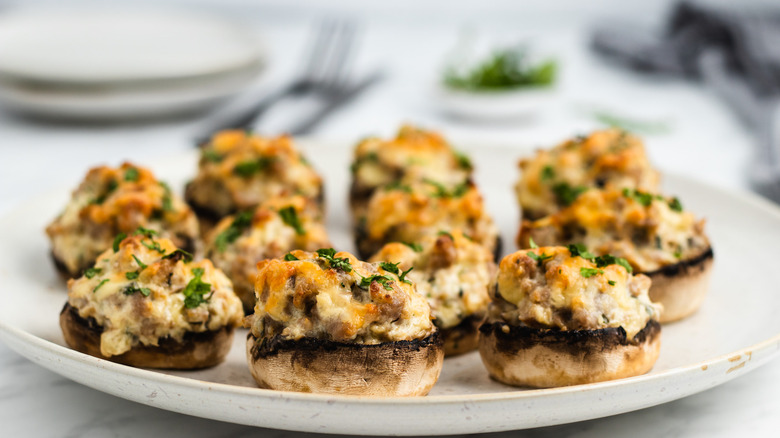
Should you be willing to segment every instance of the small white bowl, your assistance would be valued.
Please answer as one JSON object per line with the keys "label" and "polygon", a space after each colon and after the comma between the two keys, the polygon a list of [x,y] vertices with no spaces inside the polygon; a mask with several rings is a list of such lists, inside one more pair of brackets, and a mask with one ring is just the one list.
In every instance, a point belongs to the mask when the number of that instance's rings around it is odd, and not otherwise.
{"label": "small white bowl", "polygon": [[554,99],[557,93],[555,85],[542,87],[525,87],[504,91],[469,91],[454,89],[438,83],[434,93],[438,108],[446,114],[459,118],[480,121],[506,121],[534,116],[545,109]]}

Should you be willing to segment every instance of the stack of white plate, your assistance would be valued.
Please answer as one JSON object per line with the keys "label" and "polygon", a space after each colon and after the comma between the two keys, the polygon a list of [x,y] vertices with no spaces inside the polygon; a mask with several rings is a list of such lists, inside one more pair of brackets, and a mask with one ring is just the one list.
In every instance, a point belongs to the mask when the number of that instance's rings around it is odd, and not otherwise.
{"label": "stack of white plate", "polygon": [[245,87],[257,77],[264,63],[265,53],[257,35],[235,22],[221,18],[178,11],[141,9],[109,9],[87,10],[79,9],[12,11],[0,14],[0,101],[5,108],[21,113],[52,118],[87,120],[115,120],[166,116],[203,110]]}

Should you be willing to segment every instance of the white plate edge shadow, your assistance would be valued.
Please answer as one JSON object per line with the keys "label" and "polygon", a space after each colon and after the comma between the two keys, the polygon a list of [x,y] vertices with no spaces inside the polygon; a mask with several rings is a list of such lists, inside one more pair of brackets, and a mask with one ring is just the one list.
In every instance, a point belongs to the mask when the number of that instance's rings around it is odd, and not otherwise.
{"label": "white plate edge shadow", "polygon": [[[357,434],[382,434],[389,430],[395,435],[487,432],[551,425],[601,417],[653,406],[700,392],[742,375],[769,361],[780,349],[780,333],[749,346],[696,363],[667,370],[654,374],[613,381],[571,387],[473,395],[438,395],[413,399],[389,398],[380,399],[281,392],[208,382],[124,366],[79,353],[0,321],[0,337],[14,350],[37,364],[78,382],[119,397],[172,411],[219,420],[251,425],[300,431]],[[394,422],[395,414],[408,413],[423,406],[434,409],[453,409],[453,405],[473,411],[471,416],[453,418],[445,424],[419,424],[415,422]],[[757,195],[715,187],[691,178],[670,174],[675,179],[710,190],[714,190],[762,210],[780,220],[780,209]],[[680,383],[664,390],[664,395],[649,399],[634,396],[628,404],[625,399],[615,406],[591,402],[594,394],[616,395],[623,393],[649,391],[660,380]],[[143,385],[146,389],[146,383],[178,389],[176,396],[148,397],[154,389],[133,391],[121,386],[111,387],[97,381],[90,370],[99,370],[105,379]],[[289,402],[298,402],[302,408],[316,410],[318,421],[305,421],[282,414],[291,410]],[[550,411],[559,410],[560,396],[572,397],[570,401],[588,401],[579,412],[561,412],[550,416]],[[234,410],[244,405],[254,409],[256,416],[237,415],[229,410],[220,410],[214,407],[231,405]],[[211,394],[201,403],[192,403],[186,396],[205,392]],[[712,379],[687,379],[700,372],[723,373]],[[36,203],[34,199],[11,209],[2,219],[8,219],[27,205]],[[520,406],[547,413],[537,417],[518,415],[527,411]],[[378,418],[370,412],[379,407],[388,414]],[[343,421],[346,408],[350,411],[350,424]],[[504,404],[514,401],[511,409]],[[512,153],[523,152],[512,147]]]}

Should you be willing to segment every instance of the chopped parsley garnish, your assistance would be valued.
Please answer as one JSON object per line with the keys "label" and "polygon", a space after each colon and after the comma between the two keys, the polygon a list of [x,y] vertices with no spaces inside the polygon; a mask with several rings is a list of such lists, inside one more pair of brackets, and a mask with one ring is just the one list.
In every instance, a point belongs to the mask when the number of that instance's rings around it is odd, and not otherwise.
{"label": "chopped parsley garnish", "polygon": [[615,286],[616,284],[616,282],[612,280],[608,280],[608,284],[611,286]]}
{"label": "chopped parsley garnish", "polygon": [[434,187],[435,191],[432,196],[438,198],[457,198],[461,197],[467,193],[469,189],[469,184],[465,181],[457,185],[450,190],[448,190],[443,184],[429,179],[425,179],[422,181]]}
{"label": "chopped parsley garnish", "polygon": [[256,173],[259,173],[265,170],[275,161],[275,157],[261,157],[255,160],[242,161],[234,167],[233,172],[238,175],[246,178],[250,177]]}
{"label": "chopped parsley garnish", "polygon": [[192,262],[193,258],[193,254],[181,249],[177,249],[172,252],[162,257],[162,259],[174,259],[175,261],[182,260],[186,263]]}
{"label": "chopped parsley garnish", "polygon": [[447,236],[452,240],[454,241],[455,240],[453,236],[450,232],[443,230],[442,230],[437,233],[438,236]]}
{"label": "chopped parsley garnish", "polygon": [[90,279],[103,272],[101,268],[98,268],[92,267],[85,270],[84,275],[86,278]]}
{"label": "chopped parsley garnish", "polygon": [[680,259],[682,256],[682,252],[679,250],[678,250],[673,253],[673,254],[675,258]]}
{"label": "chopped parsley garnish", "polygon": [[158,252],[160,254],[165,254],[166,250],[161,247],[161,246],[153,237],[147,236],[151,242],[147,242],[144,238],[139,242],[148,249]]}
{"label": "chopped parsley garnish", "polygon": [[184,303],[186,308],[191,309],[198,307],[201,304],[208,301],[211,297],[204,297],[211,292],[211,284],[202,281],[202,276],[204,273],[204,268],[193,268],[192,272],[194,276],[188,283],[182,292],[185,297]]}
{"label": "chopped parsley garnish", "polygon": [[572,244],[568,245],[568,248],[572,257],[578,256],[586,259],[591,260],[595,258],[595,255],[588,251],[586,246],[580,243],[578,244]]}
{"label": "chopped parsley garnish", "polygon": [[149,229],[142,227],[139,226],[134,233],[134,235],[143,235],[149,238],[153,238],[153,236],[157,236],[158,232],[154,230]]}
{"label": "chopped parsley garnish", "polygon": [[283,258],[284,261],[298,261],[299,259],[294,255],[290,253],[287,253]]}
{"label": "chopped parsley garnish", "polygon": [[541,267],[544,261],[548,260],[548,259],[552,258],[552,255],[548,255],[543,253],[539,255],[532,251],[529,251],[525,254],[532,259],[537,262],[538,266]]}
{"label": "chopped parsley garnish", "polygon": [[408,270],[404,271],[399,275],[399,279],[403,282],[408,284],[412,284],[413,283],[409,280],[405,278],[407,274],[413,270],[414,268],[415,267],[410,267]]}
{"label": "chopped parsley garnish", "polygon": [[[633,199],[643,206],[646,207],[650,206],[653,200],[666,200],[661,196],[652,194],[638,190],[634,189],[624,188],[622,193],[625,197]],[[681,211],[682,207],[677,198],[675,198],[668,203],[669,207],[676,211]],[[675,205],[681,209],[677,210],[672,205],[676,199]]]}
{"label": "chopped parsley garnish", "polygon": [[390,284],[394,281],[391,277],[384,275],[374,275],[367,277],[362,277],[359,286],[364,289],[368,289],[372,283],[376,281],[376,282],[380,284],[387,290],[392,290],[392,285]]}
{"label": "chopped parsley garnish", "polygon": [[215,240],[215,246],[219,252],[224,252],[228,245],[236,241],[240,237],[244,230],[250,226],[252,222],[253,212],[251,211],[245,211],[236,215],[233,221],[228,228],[227,228],[218,235]]}
{"label": "chopped parsley garnish", "polygon": [[555,178],[555,172],[553,167],[549,165],[545,166],[544,166],[541,172],[541,180],[544,181],[549,181]]}
{"label": "chopped parsley garnish", "polygon": [[162,199],[162,210],[168,212],[173,211],[172,198],[170,187],[164,182],[159,182],[160,186],[164,189],[164,193]]}
{"label": "chopped parsley garnish", "polygon": [[473,169],[473,165],[470,158],[465,153],[454,151],[455,158],[459,168],[464,170],[469,171]]}
{"label": "chopped parsley garnish", "polygon": [[144,287],[139,288],[135,283],[130,284],[130,285],[123,289],[123,293],[126,295],[131,295],[137,292],[140,292],[144,297],[148,297],[151,293],[151,289]]}
{"label": "chopped parsley garnish", "polygon": [[401,263],[381,262],[380,261],[379,266],[386,271],[399,275],[400,274],[400,270],[398,266]]}
{"label": "chopped parsley garnish", "polygon": [[209,162],[218,163],[224,160],[224,156],[212,149],[203,149],[202,154],[202,158]]}
{"label": "chopped parsley garnish", "polygon": [[681,203],[677,197],[674,197],[668,202],[668,206],[674,211],[678,212],[682,212],[683,211],[683,207]]}
{"label": "chopped parsley garnish", "polygon": [[127,237],[127,234],[123,233],[119,233],[115,238],[113,242],[112,248],[115,253],[118,252],[120,243]]}
{"label": "chopped parsley garnish", "polygon": [[304,229],[298,216],[297,212],[293,206],[289,206],[279,210],[279,214],[285,224],[293,228],[298,236],[307,234]]}
{"label": "chopped parsley garnish", "polygon": [[124,177],[125,181],[135,182],[138,181],[139,176],[139,172],[137,168],[131,167],[125,171]]}
{"label": "chopped parsley garnish", "polygon": [[563,205],[567,206],[574,202],[583,192],[587,191],[587,187],[581,186],[572,187],[572,186],[565,182],[561,182],[554,185],[552,189],[559,203]]}
{"label": "chopped parsley garnish", "polygon": [[137,258],[135,254],[132,255],[132,256],[140,268],[142,270],[146,268],[148,266],[142,262]]}
{"label": "chopped parsley garnish", "polygon": [[103,279],[93,290],[92,292],[94,293],[98,291],[105,283],[109,282],[109,279]]}
{"label": "chopped parsley garnish", "polygon": [[421,245],[417,243],[411,242],[401,242],[405,245],[410,248],[414,251],[418,253],[423,251],[423,249]]}
{"label": "chopped parsley garnish", "polygon": [[594,261],[598,267],[601,268],[614,264],[616,264],[623,267],[628,273],[632,273],[633,269],[626,259],[620,257],[616,257],[608,254],[606,255],[599,256],[594,259]]}
{"label": "chopped parsley garnish", "polygon": [[494,90],[507,90],[524,87],[549,86],[554,82],[557,68],[556,62],[550,59],[536,64],[527,54],[524,47],[510,47],[497,50],[480,64],[467,69],[451,66],[445,71],[443,80],[444,84],[451,88],[475,91]]}
{"label": "chopped parsley garnish", "polygon": [[139,272],[135,271],[131,272],[127,272],[125,275],[125,277],[129,280],[134,280],[138,278],[139,276]]}
{"label": "chopped parsley garnish", "polygon": [[529,237],[529,245],[531,249],[537,249],[538,247],[538,246],[533,239],[534,238]]}
{"label": "chopped parsley garnish", "polygon": [[98,197],[91,201],[91,203],[99,205],[104,203],[108,196],[115,191],[118,186],[117,180],[111,179],[108,183],[106,190]]}
{"label": "chopped parsley garnish", "polygon": [[336,251],[332,248],[324,248],[316,251],[319,257],[325,259],[329,264],[331,268],[335,269],[339,269],[347,273],[352,272],[352,267],[349,258],[339,258],[335,257]]}
{"label": "chopped parsley garnish", "polygon": [[405,184],[403,184],[399,181],[394,181],[384,186],[386,187],[383,188],[387,191],[400,191],[411,194],[412,190],[410,186]]}
{"label": "chopped parsley garnish", "polygon": [[599,275],[604,273],[604,271],[600,269],[592,268],[582,267],[581,266],[580,271],[581,276],[585,278],[589,278],[595,275]]}

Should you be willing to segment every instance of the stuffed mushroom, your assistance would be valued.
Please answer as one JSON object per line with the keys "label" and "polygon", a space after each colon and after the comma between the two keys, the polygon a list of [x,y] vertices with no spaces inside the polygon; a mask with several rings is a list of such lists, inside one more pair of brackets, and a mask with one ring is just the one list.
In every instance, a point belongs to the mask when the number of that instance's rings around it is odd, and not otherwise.
{"label": "stuffed mushroom", "polygon": [[257,301],[254,314],[245,318],[245,325],[251,329],[247,342],[247,358],[251,372],[259,386],[276,390],[373,396],[417,396],[427,394],[438,379],[443,362],[444,353],[441,338],[431,320],[430,308],[424,297],[417,293],[414,285],[404,274],[386,270],[381,265],[362,262],[350,254],[322,248],[316,252],[293,251],[281,259],[266,260],[259,263],[255,286]]}
{"label": "stuffed mushroom", "polygon": [[439,329],[444,340],[445,354],[449,356],[465,353],[477,349],[478,328],[484,319],[489,301],[488,288],[497,270],[492,255],[485,247],[474,242],[459,231],[454,231],[428,236],[414,243],[389,243],[370,259],[374,262],[380,262],[386,270],[407,272],[406,278],[411,279],[416,285],[418,290],[429,302],[434,319],[434,323]]}
{"label": "stuffed mushroom", "polygon": [[652,303],[648,296],[651,280],[643,275],[632,275],[625,260],[606,256],[593,260],[583,257],[576,246],[567,247],[545,247],[523,250],[505,257],[501,262],[486,321],[480,328],[479,350],[484,364],[493,378],[508,385],[538,387],[554,387],[598,382],[643,374],[652,368],[659,355],[661,326],[658,322],[659,306]]}
{"label": "stuffed mushroom", "polygon": [[652,192],[658,190],[659,174],[652,167],[646,154],[644,146],[639,138],[617,129],[592,132],[589,136],[577,137],[548,150],[540,150],[534,157],[520,160],[521,177],[515,188],[524,219],[537,219],[553,213],[570,204],[583,192],[590,188],[629,188]]}
{"label": "stuffed mushroom", "polygon": [[92,266],[99,255],[111,246],[115,236],[121,233],[130,234],[139,227],[155,230],[161,236],[172,240],[175,245],[190,252],[194,251],[199,232],[198,222],[194,213],[182,199],[173,193],[165,183],[157,180],[148,169],[125,162],[119,169],[103,166],[91,169],[80,185],[73,193],[70,201],[60,215],[45,230],[51,242],[51,252],[55,265],[63,276],[70,278],[79,276],[86,269]]}
{"label": "stuffed mushroom", "polygon": [[557,245],[582,244],[596,256],[610,254],[625,258],[636,272],[642,273],[653,279],[649,298],[665,306],[660,322],[669,322],[681,319],[695,312],[702,304],[707,294],[713,263],[713,250],[704,229],[705,221],[684,210],[681,202],[677,199],[626,188],[622,190],[590,190],[579,197],[572,205],[553,215],[534,221],[523,221],[518,238],[518,246],[527,247],[532,240],[541,245]]}
{"label": "stuffed mushroom", "polygon": [[151,230],[140,229],[134,235],[124,238],[120,235],[113,246],[100,255],[94,265],[79,278],[68,281],[68,300],[60,315],[60,325],[67,345],[76,350],[96,357],[137,367],[171,369],[196,369],[214,366],[223,361],[231,346],[234,328],[240,325],[243,314],[240,301],[233,292],[230,280],[207,260],[193,261],[191,255],[175,246],[171,240],[161,237]]}
{"label": "stuffed mushroom", "polygon": [[272,138],[261,137],[244,131],[232,130],[216,133],[209,142],[201,146],[201,155],[197,176],[186,186],[185,197],[208,227],[225,216],[250,209],[269,199],[297,195],[312,199],[319,205],[323,204],[322,179],[295,146],[291,137],[283,136]]}

